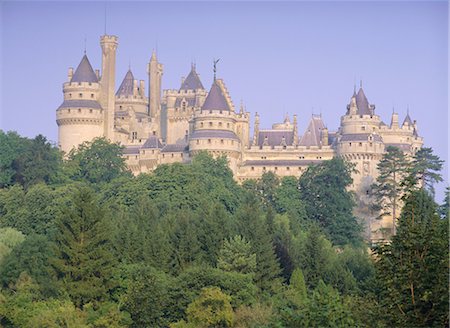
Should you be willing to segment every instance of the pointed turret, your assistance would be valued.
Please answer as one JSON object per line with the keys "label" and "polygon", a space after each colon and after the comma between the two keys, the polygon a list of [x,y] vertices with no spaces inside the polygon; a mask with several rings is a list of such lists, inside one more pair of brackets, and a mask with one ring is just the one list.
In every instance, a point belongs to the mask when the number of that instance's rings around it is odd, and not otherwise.
{"label": "pointed turret", "polygon": [[411,126],[413,126],[413,123],[409,115],[409,111],[408,109],[407,114],[403,122],[402,126],[405,126],[405,124]]}
{"label": "pointed turret", "polygon": [[227,101],[221,89],[216,80],[215,80],[212,85],[207,97],[202,107],[202,110],[224,110],[229,111],[230,109],[228,105]]}
{"label": "pointed turret", "polygon": [[370,115],[372,114],[371,109],[370,109],[368,100],[361,86],[357,94],[356,95],[356,100],[357,114],[360,115]]}
{"label": "pointed turret", "polygon": [[116,93],[116,96],[133,96],[134,77],[130,69],[129,69],[124,78],[119,88]]}
{"label": "pointed turret", "polygon": [[198,75],[196,71],[195,63],[191,65],[191,70],[187,77],[184,80],[181,85],[180,90],[191,90],[204,89],[204,88]]}
{"label": "pointed turret", "polygon": [[98,79],[90,63],[86,54],[85,54],[72,77],[70,82],[77,82],[79,83],[83,82],[98,83]]}

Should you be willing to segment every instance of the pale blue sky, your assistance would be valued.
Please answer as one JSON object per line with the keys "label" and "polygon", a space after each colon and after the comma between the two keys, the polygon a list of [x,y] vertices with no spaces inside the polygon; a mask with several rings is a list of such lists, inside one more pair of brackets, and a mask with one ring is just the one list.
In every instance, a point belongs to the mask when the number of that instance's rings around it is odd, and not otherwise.
{"label": "pale blue sky", "polygon": [[[243,100],[248,111],[260,113],[263,128],[282,120],[286,113],[298,115],[300,133],[305,129],[312,112],[321,113],[329,129],[336,130],[356,84],[362,79],[366,95],[384,121],[388,124],[394,107],[402,122],[409,104],[411,119],[417,119],[419,132],[442,159],[448,160],[448,5],[447,1],[401,2],[149,2],[10,2],[1,2],[1,95],[0,128],[31,137],[41,133],[53,141],[57,141],[56,109],[62,101],[62,83],[66,81],[68,67],[76,68],[83,54],[85,39],[88,56],[94,68],[101,68],[99,38],[104,31],[105,5],[107,13],[107,33],[119,36],[117,60],[117,87],[127,71],[129,63],[136,78],[146,80],[146,65],[153,49],[157,47],[159,60],[164,64],[163,88],[179,88],[181,76],[188,75],[192,59],[196,62],[203,84],[209,89],[212,81],[212,60],[219,57],[218,76],[224,79],[236,106]],[[444,183],[438,186],[438,202],[442,199]],[[448,181],[447,164],[444,178]]]}

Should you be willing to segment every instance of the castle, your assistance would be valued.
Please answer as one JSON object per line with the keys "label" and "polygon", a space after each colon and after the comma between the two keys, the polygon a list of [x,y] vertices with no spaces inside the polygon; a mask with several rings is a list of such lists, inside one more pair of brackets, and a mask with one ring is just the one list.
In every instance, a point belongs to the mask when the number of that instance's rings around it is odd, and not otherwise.
{"label": "castle", "polygon": [[75,146],[98,137],[105,137],[126,146],[123,155],[130,170],[135,174],[151,171],[161,164],[179,162],[188,163],[197,152],[206,151],[214,156],[226,155],[235,178],[239,182],[249,179],[257,179],[265,172],[273,172],[279,176],[300,176],[309,165],[339,156],[357,165],[351,188],[357,195],[357,214],[366,219],[368,237],[373,241],[385,239],[386,230],[392,229],[392,217],[376,221],[369,208],[368,189],[377,177],[377,164],[388,145],[397,146],[410,156],[423,145],[423,139],[418,135],[416,121],[412,121],[408,113],[400,125],[398,113],[393,113],[390,124],[385,124],[375,112],[375,106],[369,103],[362,87],[352,95],[337,130],[329,131],[320,116],[313,115],[306,130],[299,134],[296,114],[291,120],[287,116],[282,123],[274,123],[271,129],[261,129],[259,115],[255,114],[253,133],[250,132],[250,114],[241,106],[238,111],[234,105],[223,80],[216,78],[214,69],[214,80],[210,88],[205,90],[194,65],[178,89],[161,90],[163,68],[154,51],[149,61],[147,71],[149,79],[148,95],[145,91],[145,81],[136,81],[130,69],[126,74],[120,86],[116,89],[115,63],[118,37],[104,34],[100,39],[102,54],[102,71],[94,71],[85,53],[76,70],[69,68],[68,79],[63,85],[64,100],[56,112],[60,149],[67,153]]}

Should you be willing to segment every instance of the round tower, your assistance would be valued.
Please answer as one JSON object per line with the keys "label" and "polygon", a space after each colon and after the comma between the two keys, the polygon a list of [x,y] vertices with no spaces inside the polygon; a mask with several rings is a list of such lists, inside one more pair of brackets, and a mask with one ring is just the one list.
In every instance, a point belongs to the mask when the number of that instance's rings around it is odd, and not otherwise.
{"label": "round tower", "polygon": [[236,133],[237,129],[237,116],[229,102],[229,97],[226,97],[224,88],[222,82],[215,80],[201,109],[195,112],[191,124],[192,133],[189,140],[189,148],[191,157],[200,151],[207,151],[215,157],[225,155],[228,157],[230,167],[234,174],[237,170],[238,161],[240,156],[241,144],[240,139]]}
{"label": "round tower", "polygon": [[94,72],[86,54],[85,54],[75,72],[70,67],[68,77],[68,82],[63,84],[63,90],[64,100],[57,110],[56,115],[58,127],[59,148],[67,154],[72,149],[84,142],[89,141],[97,137],[103,137],[104,125],[103,110],[99,102],[100,94],[99,75],[98,71]]}
{"label": "round tower", "polygon": [[341,123],[338,134],[337,153],[345,159],[355,164],[355,168],[358,172],[353,173],[353,182],[352,189],[358,191],[365,188],[367,189],[377,176],[377,165],[384,152],[384,146],[382,138],[379,133],[379,129],[381,121],[379,116],[374,113],[375,107],[369,103],[361,86],[357,94],[355,90],[348,106],[346,114],[341,117]]}

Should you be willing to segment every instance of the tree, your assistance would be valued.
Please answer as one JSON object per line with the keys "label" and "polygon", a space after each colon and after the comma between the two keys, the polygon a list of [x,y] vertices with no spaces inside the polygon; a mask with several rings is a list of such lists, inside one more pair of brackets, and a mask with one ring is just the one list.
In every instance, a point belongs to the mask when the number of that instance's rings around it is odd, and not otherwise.
{"label": "tree", "polygon": [[406,175],[408,166],[408,162],[403,152],[398,147],[388,146],[385,153],[377,166],[379,174],[376,184],[373,185],[373,191],[376,201],[375,209],[381,211],[381,217],[387,215],[392,215],[392,222],[393,230],[392,232],[395,236],[396,223],[398,215],[398,210],[401,205],[400,201],[406,191],[402,182]]}
{"label": "tree", "polygon": [[43,296],[54,296],[58,293],[55,281],[55,275],[49,264],[50,260],[54,255],[51,242],[45,236],[33,234],[26,237],[24,241],[12,249],[11,253],[5,257],[0,267],[0,279],[3,286],[5,287],[14,285],[21,275],[25,273],[37,284],[38,289]]}
{"label": "tree", "polygon": [[1,228],[0,231],[0,263],[1,265],[2,260],[10,253],[12,249],[24,241],[25,237],[21,232],[15,229],[11,228]]}
{"label": "tree", "polygon": [[230,303],[231,297],[225,294],[217,287],[203,288],[198,298],[193,301],[188,307],[186,311],[189,325],[190,323],[195,327],[203,328],[216,327],[232,327],[234,316],[233,310]]}
{"label": "tree", "polygon": [[250,195],[245,204],[237,213],[237,221],[239,225],[239,230],[242,234],[252,245],[252,253],[256,253],[256,262],[255,281],[260,288],[264,291],[275,291],[280,283],[279,276],[281,272],[274,250],[274,247],[271,236],[268,231],[268,227],[265,218],[261,213],[256,200]]}
{"label": "tree", "polygon": [[14,161],[20,156],[24,153],[27,146],[28,141],[24,138],[21,137],[15,132],[10,131],[6,133],[0,130],[0,188],[6,187],[11,185],[15,183],[14,177],[16,173],[14,166]]}
{"label": "tree", "polygon": [[352,194],[346,190],[352,181],[351,174],[353,167],[350,163],[345,162],[340,158],[336,157],[332,159],[310,167],[299,179],[299,184],[300,196],[305,204],[308,219],[318,224],[324,231],[332,242],[337,245],[343,245],[348,243],[357,244],[361,243],[361,226],[352,213],[354,202]]}
{"label": "tree", "polygon": [[442,170],[443,162],[438,156],[433,154],[432,148],[425,147],[418,150],[415,154],[412,161],[410,169],[408,171],[408,175],[405,180],[404,184],[408,190],[417,189],[417,187],[421,188],[422,187],[429,191],[433,198],[435,193],[434,188],[435,183],[443,181],[440,172]]}
{"label": "tree", "polygon": [[81,307],[85,304],[90,302],[94,303],[108,299],[108,293],[116,284],[113,278],[113,270],[116,264],[116,260],[112,255],[111,240],[112,231],[106,220],[105,210],[99,206],[91,189],[85,187],[73,195],[73,205],[66,207],[56,223],[57,230],[55,234],[55,257],[51,263],[56,271],[62,287],[68,294],[76,306]]}
{"label": "tree", "polygon": [[76,180],[83,180],[94,184],[96,183],[109,182],[116,178],[125,175],[130,175],[130,173],[126,167],[125,160],[122,156],[123,147],[114,143],[110,143],[106,138],[97,138],[92,141],[82,143],[77,149],[73,149],[68,155],[68,160],[66,163],[66,169],[71,177]]}
{"label": "tree", "polygon": [[399,221],[397,234],[393,238],[391,244],[383,245],[376,248],[377,260],[376,264],[378,281],[381,287],[381,306],[387,310],[388,318],[388,324],[395,326],[426,327],[447,326],[449,321],[448,306],[449,297],[448,292],[448,275],[449,261],[448,226],[446,222],[440,220],[436,210],[436,206],[430,195],[422,189],[412,192],[406,199]]}
{"label": "tree", "polygon": [[440,206],[439,211],[442,218],[448,220],[450,216],[450,187],[447,187],[445,193],[444,203]]}
{"label": "tree", "polygon": [[233,271],[246,274],[254,273],[256,268],[256,254],[252,253],[252,247],[249,241],[248,243],[245,238],[239,235],[237,235],[229,240],[225,240],[224,244],[219,253],[219,255],[217,267],[222,270],[227,271]]}
{"label": "tree", "polygon": [[128,285],[125,296],[125,303],[124,307],[131,315],[133,322],[132,327],[158,327],[167,326],[169,322],[169,309],[170,297],[169,292],[171,281],[170,277],[154,268],[144,265],[140,265],[133,269],[130,275]]}

